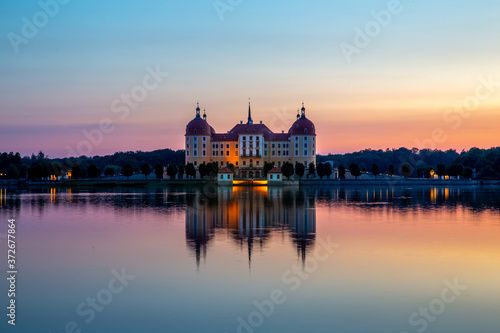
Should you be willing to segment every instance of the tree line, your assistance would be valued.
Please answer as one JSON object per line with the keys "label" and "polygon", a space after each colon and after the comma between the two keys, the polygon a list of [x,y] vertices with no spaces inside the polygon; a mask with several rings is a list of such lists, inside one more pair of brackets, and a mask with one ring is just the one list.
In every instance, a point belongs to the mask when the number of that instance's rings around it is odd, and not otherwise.
{"label": "tree line", "polygon": [[[317,155],[317,165],[309,165],[285,163],[281,166],[282,175],[288,178],[294,175],[301,179],[305,175],[322,177],[330,177],[333,171],[331,166],[338,167],[339,177],[344,177],[347,169],[356,178],[363,172],[371,172],[376,178],[379,174],[400,175],[405,177],[430,178],[432,172],[440,177],[461,178],[500,179],[500,147],[487,149],[473,148],[459,153],[454,150],[409,149],[405,148],[378,150],[369,149],[351,153],[322,155]],[[197,168],[191,164],[184,165],[185,154],[184,150],[161,149],[150,152],[118,152],[112,155],[89,157],[85,156],[65,158],[50,158],[41,151],[35,155],[21,157],[19,153],[5,152],[0,155],[0,179],[20,179],[43,180],[61,176],[69,171],[74,179],[121,175],[129,177],[136,173],[141,173],[148,177],[153,171],[157,178],[163,178],[163,166],[167,168],[166,173],[171,178],[194,178],[197,173]],[[198,171],[202,177],[214,177],[217,173],[219,166],[215,163],[198,165]],[[264,166],[265,174],[275,166],[267,162]],[[230,164],[226,166],[234,172],[235,166]]]}

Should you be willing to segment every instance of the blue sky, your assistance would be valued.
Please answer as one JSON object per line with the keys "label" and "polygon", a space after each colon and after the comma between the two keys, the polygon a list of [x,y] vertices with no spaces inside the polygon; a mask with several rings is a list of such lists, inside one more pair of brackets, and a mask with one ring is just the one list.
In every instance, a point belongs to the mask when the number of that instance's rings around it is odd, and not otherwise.
{"label": "blue sky", "polygon": [[[96,129],[103,118],[111,119],[116,129],[111,133],[104,133],[102,141],[91,146],[90,156],[124,150],[148,150],[164,148],[182,149],[185,124],[193,117],[196,102],[206,109],[212,126],[219,132],[227,131],[245,115],[247,100],[251,97],[255,119],[261,119],[276,131],[287,130],[300,103],[305,100],[309,118],[317,124],[319,153],[344,152],[366,148],[411,147],[430,137],[434,128],[443,128],[447,133],[447,141],[436,143],[436,148],[468,149],[472,146],[488,147],[498,145],[500,137],[493,125],[499,121],[500,96],[496,89],[456,130],[443,121],[443,111],[474,93],[480,77],[493,76],[494,80],[500,81],[498,61],[500,42],[498,38],[500,3],[493,1],[400,1],[401,13],[391,16],[391,22],[348,62],[339,47],[342,42],[353,44],[356,26],[362,29],[373,19],[372,13],[387,9],[391,1],[366,1],[344,2],[318,1],[220,1],[236,4],[220,18],[214,6],[215,1],[79,1],[73,0],[59,9],[27,44],[19,44],[19,52],[14,52],[8,33],[22,34],[23,16],[30,21],[41,8],[37,1],[7,2],[0,3],[0,101],[0,151],[19,151],[24,155],[42,149],[54,157],[68,155],[67,146],[75,147],[86,138],[81,131]],[[127,119],[120,119],[111,110],[111,102],[141,83],[149,68],[157,67],[170,75],[129,113]]]}

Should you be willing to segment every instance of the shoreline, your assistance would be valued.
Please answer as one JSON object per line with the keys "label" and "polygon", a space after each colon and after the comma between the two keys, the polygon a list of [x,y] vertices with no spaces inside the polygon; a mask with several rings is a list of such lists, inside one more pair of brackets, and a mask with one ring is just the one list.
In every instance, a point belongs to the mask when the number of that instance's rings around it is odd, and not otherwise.
{"label": "shoreline", "polygon": [[[382,179],[380,180],[309,180],[291,181],[283,180],[282,184],[273,184],[272,187],[305,186],[331,186],[340,187],[347,186],[351,187],[376,186],[387,186],[391,187],[412,186],[437,186],[441,187],[452,186],[481,186],[500,185],[500,180],[425,180],[417,179],[399,180]],[[198,179],[192,180],[129,180],[102,180],[90,179],[88,180],[43,181],[36,182],[28,181],[0,181],[0,186],[35,187],[41,186],[42,187],[162,187],[176,185],[181,186],[218,185],[217,180],[202,180]]]}

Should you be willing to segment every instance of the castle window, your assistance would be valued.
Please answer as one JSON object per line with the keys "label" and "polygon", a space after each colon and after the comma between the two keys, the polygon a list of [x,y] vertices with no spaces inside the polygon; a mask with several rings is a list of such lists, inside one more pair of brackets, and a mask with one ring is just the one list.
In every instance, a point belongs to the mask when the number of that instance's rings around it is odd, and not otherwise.
{"label": "castle window", "polygon": [[194,163],[195,167],[197,164],[197,162],[195,160]]}
{"label": "castle window", "polygon": [[197,151],[195,149],[194,154],[195,158],[197,155]]}
{"label": "castle window", "polygon": [[189,151],[186,151],[186,156],[189,156]]}
{"label": "castle window", "polygon": [[295,148],[298,148],[298,143],[296,143],[295,146]]}
{"label": "castle window", "polygon": [[246,139],[246,136],[243,136],[243,141],[247,140]]}
{"label": "castle window", "polygon": [[295,151],[295,152],[296,157],[297,156],[299,155],[298,150]]}
{"label": "castle window", "polygon": [[275,148],[275,144],[272,144],[272,148]]}
{"label": "castle window", "polygon": [[249,139],[250,141],[253,140],[253,136],[250,136]]}
{"label": "castle window", "polygon": [[206,137],[203,137],[203,141],[206,141]]}
{"label": "castle window", "polygon": [[267,148],[267,144],[264,144],[264,148]]}
{"label": "castle window", "polygon": [[229,156],[229,151],[226,151],[226,156]]}
{"label": "castle window", "polygon": [[235,146],[236,150],[238,148],[238,144],[236,144]]}
{"label": "castle window", "polygon": [[196,141],[197,141],[197,137],[194,137],[193,140]]}
{"label": "castle window", "polygon": [[228,149],[230,148],[228,143],[226,146],[227,150]]}
{"label": "castle window", "polygon": [[206,156],[206,151],[204,149],[203,153],[203,156]]}
{"label": "castle window", "polygon": [[203,148],[206,148],[206,144],[203,144]]}
{"label": "castle window", "polygon": [[304,138],[304,141],[307,141],[308,139],[308,137],[306,135]]}
{"label": "castle window", "polygon": [[275,156],[275,151],[273,149],[272,153],[272,156]]}
{"label": "castle window", "polygon": [[243,161],[243,165],[246,165],[246,161]]}
{"label": "castle window", "polygon": [[236,161],[236,165],[237,167],[239,163],[237,162],[239,161]]}

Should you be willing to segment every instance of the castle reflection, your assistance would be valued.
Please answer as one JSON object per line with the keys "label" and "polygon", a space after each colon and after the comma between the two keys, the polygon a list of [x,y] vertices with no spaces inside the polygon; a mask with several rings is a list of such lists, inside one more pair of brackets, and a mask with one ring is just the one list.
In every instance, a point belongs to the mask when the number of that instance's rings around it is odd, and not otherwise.
{"label": "castle reflection", "polygon": [[248,261],[250,266],[255,245],[261,247],[270,239],[272,233],[280,233],[287,232],[291,238],[303,263],[309,249],[314,244],[316,228],[316,218],[315,197],[306,189],[292,189],[268,187],[218,187],[220,188],[202,189],[193,192],[188,195],[186,217],[186,240],[189,247],[195,254],[197,266],[199,266],[201,258],[205,258],[207,254],[207,247],[218,231],[227,232],[232,240],[242,248],[246,247],[248,251]]}

